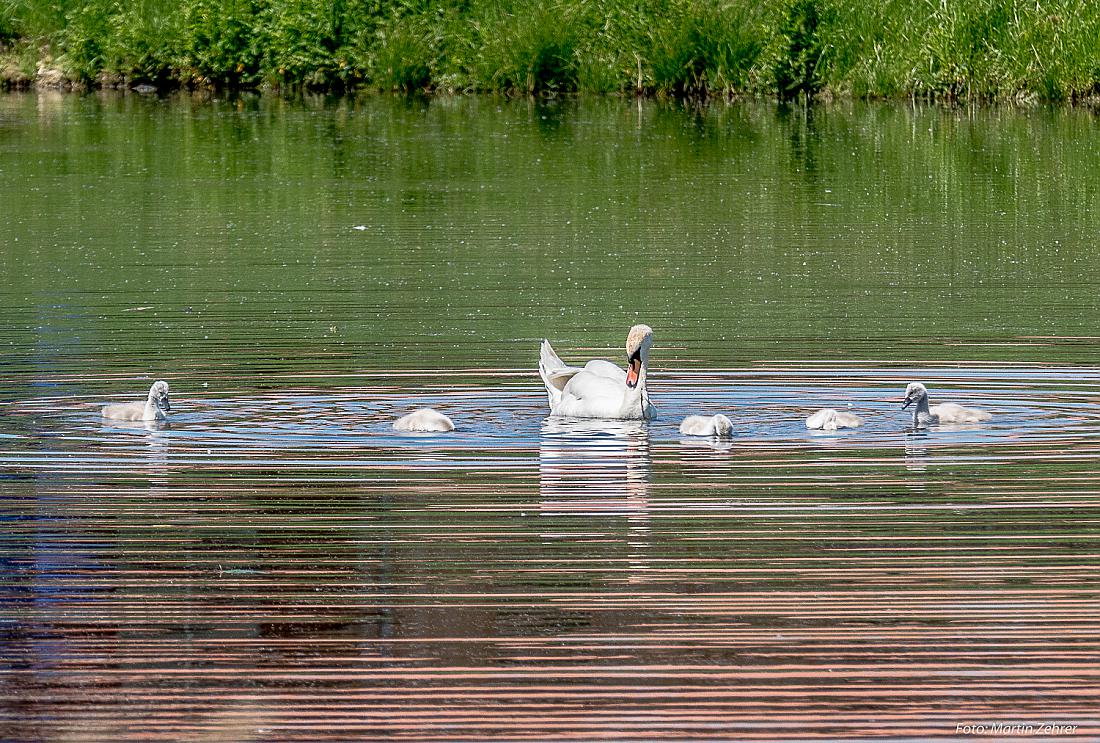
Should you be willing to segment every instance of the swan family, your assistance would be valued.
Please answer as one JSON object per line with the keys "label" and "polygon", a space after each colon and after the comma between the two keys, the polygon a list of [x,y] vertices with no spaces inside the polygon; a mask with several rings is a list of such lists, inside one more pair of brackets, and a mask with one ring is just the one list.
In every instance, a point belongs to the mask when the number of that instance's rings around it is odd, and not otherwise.
{"label": "swan family", "polygon": [[[546,388],[551,415],[561,417],[647,420],[655,417],[655,410],[648,397],[645,384],[648,366],[648,354],[653,341],[653,331],[648,325],[635,325],[628,331],[626,346],[626,370],[607,360],[590,360],[582,367],[569,366],[562,361],[546,339],[542,343],[538,370]],[[907,389],[903,409],[913,402],[917,404],[913,417],[914,427],[953,423],[973,423],[992,419],[991,413],[950,403],[929,407],[927,390],[922,383],[911,383]],[[680,433],[687,436],[730,437],[734,425],[726,415],[711,416],[689,415],[680,424]],[[824,408],[808,416],[805,421],[807,429],[831,431],[861,426],[864,420],[851,413],[830,408]]]}
{"label": "swan family", "polygon": [[[649,420],[657,416],[646,389],[649,355],[653,340],[653,331],[648,325],[638,324],[630,328],[626,340],[626,369],[603,359],[589,360],[581,367],[571,366],[562,361],[547,339],[542,341],[538,369],[546,389],[551,417],[620,420]],[[912,416],[913,428],[921,428],[936,425],[985,422],[993,418],[989,412],[950,403],[930,405],[928,391],[924,384],[915,381],[907,386],[902,408],[914,406]],[[165,421],[170,410],[167,381],[158,380],[151,387],[146,401],[107,405],[102,410],[102,418],[129,421]],[[421,408],[399,418],[392,424],[395,430],[403,432],[451,432],[457,427],[449,417],[431,408]],[[714,416],[688,415],[678,427],[682,435],[724,438],[732,435],[733,423],[727,416],[719,414]],[[806,417],[805,424],[808,429],[829,431],[860,426],[864,420],[853,414],[831,408],[823,408]]]}

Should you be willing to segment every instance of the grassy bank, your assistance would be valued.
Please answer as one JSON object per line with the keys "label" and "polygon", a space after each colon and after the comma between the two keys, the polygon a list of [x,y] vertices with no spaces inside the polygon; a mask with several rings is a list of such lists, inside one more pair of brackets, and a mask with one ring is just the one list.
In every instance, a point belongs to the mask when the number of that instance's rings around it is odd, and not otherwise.
{"label": "grassy bank", "polygon": [[362,87],[461,91],[637,93],[686,96],[767,95],[834,95],[982,100],[1015,99],[1063,100],[1090,97],[1100,92],[1100,4],[1082,0],[885,0],[869,3],[829,0],[443,0],[0,0],[0,76],[10,83],[149,84],[163,88],[186,86],[348,89]]}

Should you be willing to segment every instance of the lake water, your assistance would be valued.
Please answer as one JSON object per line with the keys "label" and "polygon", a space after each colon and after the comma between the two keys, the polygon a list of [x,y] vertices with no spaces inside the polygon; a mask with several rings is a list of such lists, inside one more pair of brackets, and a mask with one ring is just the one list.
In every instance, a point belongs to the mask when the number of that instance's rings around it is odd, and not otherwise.
{"label": "lake water", "polygon": [[[7,94],[0,102],[0,740],[558,740],[938,738],[1032,724],[1031,740],[1096,739],[1100,725],[1100,125],[1090,110],[953,109],[873,105],[781,109],[769,104],[691,106],[615,100],[536,102],[485,98],[282,100]],[[550,420],[535,366],[543,337],[569,362],[599,356],[623,362],[626,329],[640,321],[655,327],[650,390],[660,418],[646,425]],[[905,382],[920,379],[936,400],[967,402],[996,414],[985,425],[910,431],[900,406]],[[171,382],[173,414],[167,427],[104,423],[102,404],[142,398],[155,378]],[[392,419],[423,404],[448,412],[459,427],[450,435],[396,434]],[[679,436],[682,416],[722,411],[735,420],[729,443]],[[802,418],[822,405],[853,410],[868,419],[863,428],[830,434],[806,431]]]}

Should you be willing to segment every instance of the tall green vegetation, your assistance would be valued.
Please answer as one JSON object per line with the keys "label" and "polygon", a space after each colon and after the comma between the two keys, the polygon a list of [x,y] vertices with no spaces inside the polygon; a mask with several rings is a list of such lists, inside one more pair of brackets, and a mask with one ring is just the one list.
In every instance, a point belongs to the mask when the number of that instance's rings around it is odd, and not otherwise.
{"label": "tall green vegetation", "polygon": [[651,71],[652,86],[659,92],[677,94],[705,94],[709,92],[730,92],[747,89],[751,84],[750,74],[760,55],[763,35],[756,6],[749,4],[733,4],[682,2],[671,6],[669,14],[653,27],[648,45],[643,45]]}
{"label": "tall green vegetation", "polygon": [[822,32],[824,9],[818,0],[794,0],[785,7],[779,21],[777,39],[779,47],[775,56],[774,75],[778,95],[783,99],[790,99],[800,95],[813,96],[822,88],[824,81],[821,75],[824,69],[822,62],[828,48],[828,41]]}
{"label": "tall green vegetation", "polygon": [[0,0],[0,71],[29,58],[57,68],[70,80],[91,84],[148,82],[158,86],[269,87],[279,88],[490,91],[530,94],[576,91],[684,96],[773,95],[784,99],[828,95],[986,100],[1025,97],[1055,101],[1100,94],[1100,4],[1087,0],[878,0],[866,4],[844,0],[251,0]]}

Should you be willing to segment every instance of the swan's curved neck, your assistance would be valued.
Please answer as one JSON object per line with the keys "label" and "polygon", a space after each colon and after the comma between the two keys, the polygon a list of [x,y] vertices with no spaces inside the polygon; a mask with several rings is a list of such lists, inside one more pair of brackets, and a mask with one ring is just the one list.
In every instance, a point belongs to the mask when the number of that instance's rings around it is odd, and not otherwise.
{"label": "swan's curved neck", "polygon": [[927,420],[931,418],[928,396],[926,394],[919,397],[914,406],[913,415],[913,422],[914,426],[920,426],[922,419]]}
{"label": "swan's curved neck", "polygon": [[645,386],[648,368],[648,349],[644,345],[640,351],[640,358],[639,381],[636,389],[641,393]]}
{"label": "swan's curved neck", "polygon": [[[640,365],[637,384],[634,388],[627,387],[624,396],[624,413],[631,413],[635,410],[639,410],[642,418],[650,417],[647,412],[650,406],[646,386],[648,367],[648,348],[643,346],[640,351]],[[629,417],[634,417],[632,413]]]}

